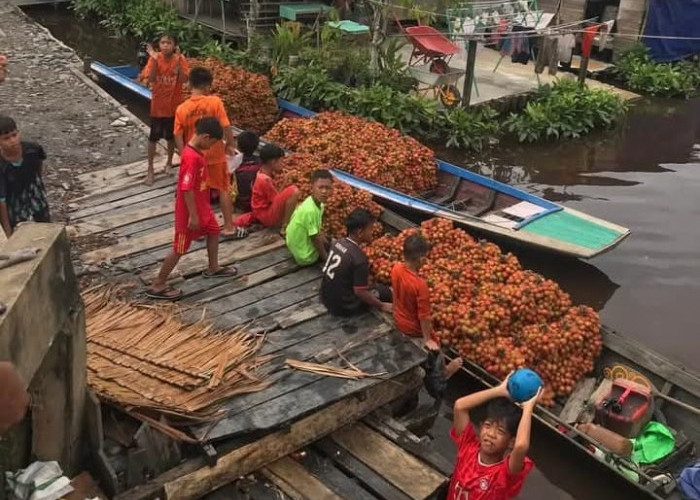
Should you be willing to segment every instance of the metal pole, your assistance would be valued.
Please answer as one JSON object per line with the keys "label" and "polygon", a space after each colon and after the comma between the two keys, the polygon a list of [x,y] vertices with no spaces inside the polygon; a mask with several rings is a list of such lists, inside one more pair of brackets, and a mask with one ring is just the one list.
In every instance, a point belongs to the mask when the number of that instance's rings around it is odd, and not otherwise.
{"label": "metal pole", "polygon": [[471,93],[473,85],[477,44],[476,40],[470,39],[468,42],[468,50],[463,91],[462,98],[462,103],[463,107],[470,107]]}
{"label": "metal pole", "polygon": [[221,8],[222,30],[222,34],[221,39],[223,45],[226,41],[226,21],[225,8],[225,4],[224,0],[220,1]]}

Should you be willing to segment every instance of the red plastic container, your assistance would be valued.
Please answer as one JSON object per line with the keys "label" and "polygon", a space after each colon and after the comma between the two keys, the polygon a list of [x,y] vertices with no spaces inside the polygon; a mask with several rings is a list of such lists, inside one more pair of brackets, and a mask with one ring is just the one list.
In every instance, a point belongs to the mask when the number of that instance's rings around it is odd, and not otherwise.
{"label": "red plastic container", "polygon": [[653,397],[649,389],[636,383],[623,379],[615,379],[609,394],[599,402],[596,408],[595,422],[619,434],[628,438],[636,437],[651,419],[653,412]]}

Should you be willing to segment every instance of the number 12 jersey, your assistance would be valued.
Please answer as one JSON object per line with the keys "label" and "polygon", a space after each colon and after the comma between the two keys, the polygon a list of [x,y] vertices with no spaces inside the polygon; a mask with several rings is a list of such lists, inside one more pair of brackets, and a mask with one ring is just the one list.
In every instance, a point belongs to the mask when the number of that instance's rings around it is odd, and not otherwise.
{"label": "number 12 jersey", "polygon": [[343,238],[333,241],[326,261],[322,269],[323,275],[320,292],[321,301],[332,314],[341,315],[350,315],[358,312],[364,307],[364,303],[355,295],[355,290],[368,288],[369,262],[364,252],[354,241],[348,238]]}

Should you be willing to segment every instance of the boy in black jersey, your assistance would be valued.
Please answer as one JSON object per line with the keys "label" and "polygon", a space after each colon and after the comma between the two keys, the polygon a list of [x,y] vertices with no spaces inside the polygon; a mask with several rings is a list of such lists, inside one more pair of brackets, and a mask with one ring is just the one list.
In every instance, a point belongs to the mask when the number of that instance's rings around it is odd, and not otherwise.
{"label": "boy in black jersey", "polygon": [[325,264],[322,269],[323,275],[320,293],[321,301],[332,314],[340,316],[351,316],[365,312],[371,307],[387,312],[392,312],[391,293],[389,288],[382,285],[369,286],[369,262],[360,245],[372,241],[372,231],[376,218],[368,211],[364,209],[356,209],[346,218],[346,226],[348,237],[333,241],[330,248]]}
{"label": "boy in black jersey", "polygon": [[43,161],[47,158],[44,150],[40,145],[32,142],[21,141],[20,133],[14,120],[8,116],[0,115],[0,225],[9,238],[17,225],[23,221],[50,222],[49,208],[42,179]]}

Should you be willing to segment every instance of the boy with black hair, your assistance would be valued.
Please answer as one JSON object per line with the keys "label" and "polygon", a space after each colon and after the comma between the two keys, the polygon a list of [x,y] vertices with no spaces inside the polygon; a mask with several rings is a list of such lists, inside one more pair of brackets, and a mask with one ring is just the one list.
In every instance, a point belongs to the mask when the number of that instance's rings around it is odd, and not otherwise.
{"label": "boy with black hair", "polygon": [[25,221],[50,222],[50,214],[49,207],[42,178],[43,170],[43,161],[47,158],[44,149],[38,143],[22,141],[16,122],[8,116],[0,115],[0,224],[8,239],[18,224]]}
{"label": "boy with black hair", "polygon": [[236,183],[237,192],[236,199],[234,204],[235,208],[245,213],[251,211],[251,201],[253,185],[261,164],[260,158],[255,153],[259,145],[259,137],[255,133],[248,131],[243,131],[236,137],[237,145],[237,149],[242,156],[240,165],[236,168],[234,174],[236,178],[231,181]]}
{"label": "boy with black hair", "polygon": [[158,45],[159,51],[155,50],[151,44],[147,44],[148,61],[140,76],[142,81],[147,81],[152,91],[150,110],[151,125],[148,149],[148,170],[145,182],[148,186],[154,182],[154,160],[158,141],[164,138],[167,142],[167,160],[165,166],[165,173],[169,175],[172,165],[175,145],[174,138],[174,126],[176,110],[183,100],[182,87],[188,78],[189,68],[186,58],[182,56],[175,36],[171,34],[164,34],[159,37]]}
{"label": "boy with black hair", "polygon": [[231,186],[226,155],[235,156],[235,141],[223,103],[219,97],[210,95],[213,82],[213,75],[207,68],[197,67],[191,70],[189,74],[189,82],[192,92],[191,97],[184,102],[177,108],[175,116],[175,130],[174,135],[176,144],[180,152],[195,133],[195,124],[202,117],[213,117],[217,119],[223,129],[225,143],[221,140],[216,141],[211,147],[204,152],[207,165],[209,188],[219,191],[219,202],[224,221],[222,236],[235,239],[247,237],[247,231],[235,226],[233,222],[233,204],[229,195]]}
{"label": "boy with black hair", "polygon": [[182,295],[182,291],[167,285],[167,279],[181,258],[187,251],[192,241],[202,236],[206,236],[208,260],[208,269],[202,273],[204,278],[233,277],[238,273],[235,267],[226,268],[218,265],[218,242],[220,230],[218,222],[211,208],[207,180],[206,160],[203,153],[214,144],[220,141],[223,136],[223,130],[218,120],[213,117],[205,117],[198,120],[195,125],[195,133],[181,152],[181,156],[175,204],[175,235],[173,249],[164,261],[157,277],[146,291],[147,296],[155,299],[176,300]]}
{"label": "boy with black hair", "polygon": [[[454,403],[453,426],[450,435],[458,447],[457,460],[446,500],[508,500],[516,497],[522,488],[525,478],[535,464],[526,456],[529,449],[532,415],[542,391],[541,387],[535,396],[522,404],[522,411],[510,401],[507,386],[509,375],[499,386],[474,393],[459,399]],[[470,421],[470,410],[488,402],[486,415],[477,432]]]}
{"label": "boy with black hair", "polygon": [[287,228],[286,237],[286,245],[299,265],[307,266],[313,264],[319,260],[325,262],[328,256],[327,249],[328,241],[322,230],[322,221],[324,209],[324,204],[331,194],[333,177],[329,170],[315,170],[311,176],[311,193],[294,211]]}
{"label": "boy with black hair", "polygon": [[387,312],[392,312],[391,292],[389,288],[379,284],[369,286],[369,262],[360,245],[371,242],[376,217],[365,209],[358,208],[349,214],[346,220],[347,237],[333,241],[322,269],[323,275],[320,292],[321,301],[331,314],[339,316],[353,316],[365,312],[371,307]]}
{"label": "boy with black hair", "polygon": [[280,235],[284,237],[286,233],[286,229],[292,214],[298,203],[300,195],[299,189],[295,185],[287,186],[278,192],[272,179],[282,173],[283,168],[282,161],[285,153],[279,146],[272,144],[267,144],[260,149],[260,159],[262,164],[256,175],[252,191],[251,200],[252,218],[266,227],[280,227]]}

